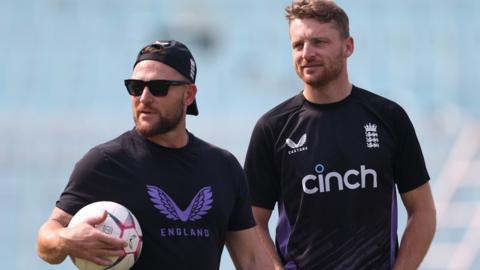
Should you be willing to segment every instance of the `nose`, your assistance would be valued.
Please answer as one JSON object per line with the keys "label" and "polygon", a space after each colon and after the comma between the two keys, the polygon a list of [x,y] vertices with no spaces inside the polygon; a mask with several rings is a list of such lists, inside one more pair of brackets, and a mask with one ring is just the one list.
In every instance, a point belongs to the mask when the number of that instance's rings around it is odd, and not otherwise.
{"label": "nose", "polygon": [[148,103],[152,101],[153,100],[153,96],[149,90],[148,86],[145,86],[145,87],[142,92],[142,93],[139,97],[139,101],[143,103]]}
{"label": "nose", "polygon": [[309,42],[305,42],[303,47],[302,54],[302,58],[308,61],[310,61],[314,55],[314,51],[312,46],[311,46]]}

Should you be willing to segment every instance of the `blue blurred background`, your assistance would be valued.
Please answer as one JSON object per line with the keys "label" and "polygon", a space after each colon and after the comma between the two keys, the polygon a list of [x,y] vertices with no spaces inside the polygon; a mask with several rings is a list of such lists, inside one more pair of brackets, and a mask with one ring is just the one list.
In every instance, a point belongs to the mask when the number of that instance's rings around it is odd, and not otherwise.
{"label": "blue blurred background", "polygon": [[[67,181],[74,164],[91,147],[110,139],[133,127],[129,98],[121,81],[129,77],[137,51],[147,43],[157,39],[178,39],[190,47],[198,63],[198,101],[200,116],[187,118],[189,128],[194,134],[229,150],[243,163],[246,149],[254,123],[265,112],[278,103],[300,91],[302,85],[292,69],[287,23],[284,17],[284,7],[291,2],[285,0],[241,1],[205,0],[141,0],[137,1],[115,0],[2,0],[0,4],[0,178],[3,187],[0,191],[2,220],[0,229],[2,269],[74,269],[69,259],[59,266],[49,266],[35,255],[35,241],[37,228],[47,219]],[[352,1],[338,1],[349,15],[356,50],[349,61],[349,72],[352,83],[396,101],[407,110],[416,128],[429,170],[438,212],[438,231],[422,269],[480,269],[480,113],[478,83],[480,57],[476,47],[480,42],[480,2],[473,0],[398,0],[386,1],[374,0]],[[234,269],[225,249],[220,269]],[[400,236],[405,224],[405,213],[401,211]]]}

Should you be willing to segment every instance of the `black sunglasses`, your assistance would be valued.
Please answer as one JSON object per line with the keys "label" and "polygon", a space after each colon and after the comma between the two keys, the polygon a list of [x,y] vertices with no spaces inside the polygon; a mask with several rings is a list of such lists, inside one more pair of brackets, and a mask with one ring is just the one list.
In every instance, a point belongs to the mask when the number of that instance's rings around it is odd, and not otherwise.
{"label": "black sunglasses", "polygon": [[164,80],[153,80],[147,81],[131,79],[124,80],[128,93],[132,96],[140,96],[145,88],[145,86],[148,86],[150,93],[154,96],[165,96],[168,94],[169,86],[182,85],[191,84],[191,82],[186,81]]}

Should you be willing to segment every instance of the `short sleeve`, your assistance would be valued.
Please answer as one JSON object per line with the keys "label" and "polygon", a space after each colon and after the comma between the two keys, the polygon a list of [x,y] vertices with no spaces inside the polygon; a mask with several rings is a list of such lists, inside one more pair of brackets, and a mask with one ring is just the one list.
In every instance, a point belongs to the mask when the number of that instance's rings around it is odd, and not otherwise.
{"label": "short sleeve", "polygon": [[253,131],[250,141],[245,161],[244,168],[249,186],[252,199],[252,205],[268,209],[273,209],[279,197],[279,183],[274,164],[274,152],[273,148],[274,140],[272,134],[268,128],[261,118],[257,123]]}
{"label": "short sleeve", "polygon": [[430,178],[428,174],[421,148],[414,129],[413,125],[405,111],[401,107],[397,107],[394,114],[396,129],[399,135],[398,140],[398,146],[395,157],[394,170],[395,179],[400,193],[404,193],[412,190],[426,183]]}
{"label": "short sleeve", "polygon": [[237,182],[236,183],[236,199],[229,220],[228,229],[233,231],[242,230],[254,227],[255,223],[252,212],[249,193],[248,186],[247,181],[246,183],[245,175],[238,161],[234,157],[235,165],[235,169],[234,167]]}
{"label": "short sleeve", "polygon": [[105,155],[98,148],[93,148],[83,156],[84,157],[77,162],[70,176],[68,183],[56,204],[57,207],[72,215],[76,213],[79,209],[88,204],[94,201],[106,190],[101,188],[104,180],[101,169],[107,162]]}

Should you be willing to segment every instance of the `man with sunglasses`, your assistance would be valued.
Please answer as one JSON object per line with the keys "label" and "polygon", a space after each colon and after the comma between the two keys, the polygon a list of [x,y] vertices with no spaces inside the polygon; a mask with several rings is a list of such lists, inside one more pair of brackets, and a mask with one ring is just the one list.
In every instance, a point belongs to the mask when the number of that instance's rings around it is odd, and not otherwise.
{"label": "man with sunglasses", "polygon": [[113,264],[109,257],[122,256],[126,242],[96,230],[94,226],[106,219],[106,214],[91,219],[74,227],[67,227],[73,215],[83,206],[96,201],[112,201],[122,204],[132,211],[139,221],[143,232],[143,247],[141,255],[132,269],[218,269],[223,248],[225,242],[236,267],[243,269],[270,269],[273,265],[261,249],[256,236],[255,225],[249,202],[248,190],[242,168],[232,154],[203,141],[186,130],[186,114],[199,115],[195,98],[197,90],[195,82],[197,68],[194,58],[183,43],[171,41],[157,41],[143,48],[138,54],[131,79],[125,80],[125,86],[130,94],[135,128],[108,142],[94,147],[77,164],[49,219],[39,230],[37,248],[40,257],[50,263],[60,263],[68,256],[86,259],[105,266]]}

